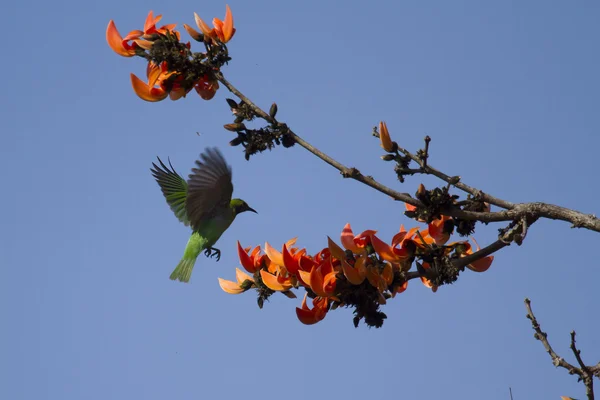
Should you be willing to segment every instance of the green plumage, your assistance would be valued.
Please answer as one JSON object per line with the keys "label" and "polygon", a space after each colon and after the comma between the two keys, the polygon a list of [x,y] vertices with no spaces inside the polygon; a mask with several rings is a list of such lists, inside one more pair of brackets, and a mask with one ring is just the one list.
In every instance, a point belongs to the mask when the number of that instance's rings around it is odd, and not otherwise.
{"label": "green plumage", "polygon": [[247,211],[255,212],[244,200],[231,198],[233,191],[231,168],[227,164],[219,150],[215,148],[208,148],[201,155],[187,182],[176,172],[170,162],[168,167],[158,158],[160,166],[153,163],[152,174],[158,183],[167,202],[177,218],[185,225],[191,227],[193,232],[186,246],[183,257],[171,275],[169,279],[189,282],[196,259],[203,250],[207,256],[217,256],[217,262],[220,257],[220,251],[213,246],[239,213]]}

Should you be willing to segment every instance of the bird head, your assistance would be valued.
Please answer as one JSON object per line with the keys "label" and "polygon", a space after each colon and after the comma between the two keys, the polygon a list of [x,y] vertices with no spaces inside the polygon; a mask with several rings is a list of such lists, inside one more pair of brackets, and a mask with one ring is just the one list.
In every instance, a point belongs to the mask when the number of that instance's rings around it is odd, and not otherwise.
{"label": "bird head", "polygon": [[256,213],[258,213],[248,205],[244,200],[238,199],[232,199],[230,203],[231,208],[234,210],[235,215],[239,214],[243,212],[250,211]]}

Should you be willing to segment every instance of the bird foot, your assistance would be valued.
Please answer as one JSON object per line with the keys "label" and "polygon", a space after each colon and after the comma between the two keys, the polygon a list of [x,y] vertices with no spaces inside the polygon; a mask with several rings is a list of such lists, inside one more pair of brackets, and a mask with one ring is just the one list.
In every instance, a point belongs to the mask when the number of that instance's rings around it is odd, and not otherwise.
{"label": "bird foot", "polygon": [[205,256],[211,258],[215,257],[217,258],[216,260],[217,262],[220,261],[221,251],[218,249],[212,247],[208,247],[204,252]]}

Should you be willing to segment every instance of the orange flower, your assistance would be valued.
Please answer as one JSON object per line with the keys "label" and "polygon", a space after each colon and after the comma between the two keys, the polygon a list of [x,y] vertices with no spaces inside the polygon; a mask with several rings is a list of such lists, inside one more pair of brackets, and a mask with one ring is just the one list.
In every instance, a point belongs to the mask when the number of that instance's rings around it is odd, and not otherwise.
{"label": "orange flower", "polygon": [[394,152],[394,144],[391,139],[385,122],[381,121],[379,124],[379,128],[380,144],[383,149],[388,152]]}
{"label": "orange flower", "polygon": [[309,309],[306,303],[307,296],[306,293],[302,303],[301,308],[296,307],[296,313],[299,320],[304,324],[309,325],[314,324],[324,319],[328,311],[329,305],[329,301],[327,298],[319,297],[315,297],[313,300],[313,310]]}
{"label": "orange flower", "polygon": [[267,271],[263,269],[259,271],[261,276],[263,284],[270,289],[276,291],[286,291],[292,288],[293,284],[290,278],[287,274],[281,273],[284,271],[279,270],[276,275]]}
{"label": "orange flower", "polygon": [[168,96],[174,101],[186,96],[193,86],[203,99],[208,100],[212,98],[219,86],[217,81],[206,74],[190,87],[183,87],[184,76],[178,74],[178,72],[168,70],[168,66],[166,62],[161,63],[160,67],[150,62],[147,69],[148,83],[145,83],[135,75],[131,74],[132,85],[135,92],[139,97],[146,101],[153,102],[162,101]]}
{"label": "orange flower", "polygon": [[[205,37],[209,37],[213,40],[217,40],[222,43],[226,43],[231,40],[236,30],[234,27],[233,17],[229,6],[227,4],[224,22],[217,18],[212,19],[214,28],[210,29],[208,25],[199,17],[197,13],[194,13],[196,23],[199,28]],[[194,37],[192,33],[189,34]]]}
{"label": "orange flower", "polygon": [[[135,75],[130,73],[133,88],[136,94],[142,99],[146,101],[153,102],[164,100],[169,94],[169,92],[166,87],[165,82],[175,72],[168,72],[167,67],[165,62],[162,63],[160,67],[150,61],[147,67],[147,73],[148,83],[146,84]],[[154,86],[158,84],[159,88]]]}
{"label": "orange flower", "polygon": [[122,38],[116,27],[114,21],[110,19],[106,33],[106,39],[109,46],[115,53],[125,57],[133,57],[136,53],[136,48],[139,47],[136,42],[143,34],[143,32],[138,30],[131,31],[125,38]]}
{"label": "orange flower", "polygon": [[302,279],[311,289],[317,296],[335,298],[334,296],[337,283],[337,280],[336,276],[337,272],[333,267],[331,258],[328,258],[317,266],[313,268],[310,272],[300,271]]}
{"label": "orange flower", "polygon": [[449,239],[454,229],[454,224],[452,218],[453,217],[443,216],[441,219],[437,219],[431,222],[428,226],[428,234],[434,241],[438,245],[444,245]]}
{"label": "orange flower", "polygon": [[[494,256],[489,255],[473,262],[466,267],[471,270],[477,272],[484,272],[488,270],[494,260]],[[463,255],[473,254],[474,253],[469,243],[467,242],[463,242],[467,247]],[[480,250],[479,246],[475,239],[471,237],[476,247],[476,251]]]}
{"label": "orange flower", "polygon": [[172,32],[176,34],[178,41],[180,38],[179,33],[173,30],[177,24],[171,24],[165,25],[160,28],[156,29],[156,25],[162,18],[162,14],[155,17],[153,15],[153,11],[151,10],[148,15],[145,22],[144,27],[144,38],[149,39],[151,38],[153,34],[159,34],[166,35],[167,32]]}
{"label": "orange flower", "polygon": [[367,230],[358,235],[354,236],[352,229],[348,222],[344,227],[341,236],[341,242],[345,249],[349,250],[356,254],[361,252],[365,247],[371,244],[371,235],[373,235],[378,231],[371,230]]}
{"label": "orange flower", "polygon": [[[401,239],[395,236],[395,241],[399,242],[392,246],[391,246],[381,240],[374,235],[371,235],[371,241],[374,251],[384,260],[396,264],[401,264],[406,261],[410,260],[413,256],[416,248],[415,243],[412,239],[406,238],[407,234],[403,232],[400,232],[402,237]],[[397,245],[401,243],[402,247],[398,248]]]}
{"label": "orange flower", "polygon": [[402,247],[406,241],[412,241],[416,233],[419,229],[418,227],[414,227],[407,231],[405,229],[402,224],[398,233],[392,238],[391,245],[393,248],[398,246]]}
{"label": "orange flower", "polygon": [[[120,35],[113,20],[110,20],[106,32],[106,39],[111,49],[121,56],[128,57],[135,56],[137,47],[147,50],[151,48],[153,44],[151,40],[155,34],[160,34],[164,35],[168,32],[174,33],[179,41],[180,37],[179,32],[174,31],[176,24],[169,24],[157,29],[155,24],[163,17],[160,15],[154,18],[153,11],[150,11],[146,19],[143,31],[137,30],[132,30],[124,39]],[[142,39],[149,39],[147,40],[140,40]]]}
{"label": "orange flower", "polygon": [[232,281],[221,279],[223,278],[218,278],[221,289],[230,294],[239,294],[244,292],[255,286],[254,285],[254,280],[251,276],[236,268],[236,277],[237,283]]}

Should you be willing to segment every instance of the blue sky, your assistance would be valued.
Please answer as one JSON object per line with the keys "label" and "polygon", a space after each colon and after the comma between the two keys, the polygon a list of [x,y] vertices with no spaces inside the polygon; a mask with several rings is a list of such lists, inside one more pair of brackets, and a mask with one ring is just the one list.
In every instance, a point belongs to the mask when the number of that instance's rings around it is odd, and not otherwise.
{"label": "blue sky", "polygon": [[[141,27],[149,9],[163,14],[165,23],[193,24],[193,11],[207,20],[224,15],[225,2],[162,1],[44,2],[36,0],[6,4],[0,146],[4,195],[0,197],[0,314],[4,320],[0,344],[0,399],[61,399],[271,398],[382,397],[422,399],[508,399],[510,386],[515,399],[558,399],[561,394],[583,398],[583,387],[563,370],[555,370],[524,316],[523,299],[528,296],[555,349],[568,359],[569,330],[576,329],[584,360],[591,364],[600,359],[597,283],[600,278],[596,253],[597,233],[570,229],[567,223],[542,220],[531,229],[524,246],[504,249],[486,274],[464,273],[458,282],[433,294],[417,282],[383,309],[389,317],[382,329],[353,328],[350,310],[337,310],[316,326],[300,325],[293,311],[300,301],[276,296],[260,311],[252,293],[231,297],[220,290],[216,277],[234,278],[236,239],[249,246],[269,242],[277,246],[294,236],[313,253],[325,246],[327,235],[337,237],[347,221],[357,230],[376,229],[387,239],[403,224],[413,225],[402,213],[402,206],[358,183],[342,179],[338,172],[298,147],[265,153],[246,163],[239,149],[226,147],[233,134],[221,129],[230,119],[223,88],[210,103],[192,94],[185,100],[152,104],[137,99],[129,84],[129,72],[144,75],[144,62],[114,55],[103,38],[108,19],[114,19],[122,34]],[[396,182],[390,165],[379,160],[382,151],[369,132],[380,119],[386,120],[393,138],[409,150],[420,148],[424,134],[432,136],[430,164],[490,193],[511,201],[544,201],[599,214],[596,155],[600,142],[598,26],[600,7],[597,2],[358,1],[230,1],[238,31],[229,48],[234,60],[223,70],[230,81],[262,107],[278,102],[279,116],[304,138],[337,159],[401,191],[413,193],[421,181],[431,187],[436,181],[411,177],[403,186]],[[235,191],[260,213],[241,215],[219,241],[221,262],[200,258],[189,286],[167,279],[182,253],[190,232],[173,217],[148,169],[157,156],[170,157],[178,172],[187,174],[198,154],[207,146],[220,146],[233,168]],[[500,226],[479,227],[476,237],[481,245],[493,241]]]}

